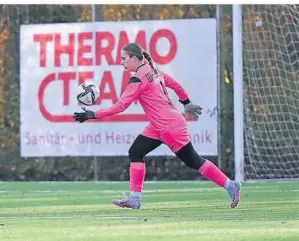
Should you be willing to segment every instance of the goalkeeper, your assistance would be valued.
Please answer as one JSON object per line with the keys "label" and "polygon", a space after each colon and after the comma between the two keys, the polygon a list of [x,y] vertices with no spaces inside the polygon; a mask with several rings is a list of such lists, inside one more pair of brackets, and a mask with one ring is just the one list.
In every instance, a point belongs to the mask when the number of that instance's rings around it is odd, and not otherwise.
{"label": "goalkeeper", "polygon": [[141,205],[141,197],[146,169],[144,157],[163,143],[169,147],[175,155],[189,167],[198,171],[201,175],[227,190],[229,196],[231,200],[231,207],[234,208],[238,205],[240,198],[240,183],[231,180],[215,166],[212,162],[201,157],[195,150],[188,135],[186,118],[181,113],[172,103],[168,95],[166,87],[173,89],[179,98],[180,102],[184,105],[185,115],[190,115],[194,118],[198,118],[201,113],[202,108],[194,104],[190,101],[186,92],[180,84],[168,75],[154,68],[152,60],[148,53],[143,51],[139,46],[134,43],[130,43],[121,50],[121,63],[126,70],[135,72],[135,75],[129,79],[128,83],[123,93],[117,102],[108,108],[101,109],[95,112],[84,109],[84,112],[79,113],[75,112],[73,118],[77,121],[81,123],[89,119],[101,119],[125,111],[133,101],[138,100],[149,120],[149,123],[142,132],[135,140],[129,150],[130,166],[130,193],[119,199],[111,200],[116,206],[130,208],[139,209]]}

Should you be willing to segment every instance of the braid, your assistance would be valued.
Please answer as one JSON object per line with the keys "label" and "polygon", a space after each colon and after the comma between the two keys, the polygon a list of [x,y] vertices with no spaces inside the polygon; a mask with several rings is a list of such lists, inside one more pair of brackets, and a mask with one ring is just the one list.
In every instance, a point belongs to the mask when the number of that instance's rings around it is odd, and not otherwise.
{"label": "braid", "polygon": [[143,51],[143,55],[145,59],[149,62],[149,64],[154,71],[156,75],[158,73],[156,69],[154,68],[153,63],[153,62],[150,56],[147,52]]}

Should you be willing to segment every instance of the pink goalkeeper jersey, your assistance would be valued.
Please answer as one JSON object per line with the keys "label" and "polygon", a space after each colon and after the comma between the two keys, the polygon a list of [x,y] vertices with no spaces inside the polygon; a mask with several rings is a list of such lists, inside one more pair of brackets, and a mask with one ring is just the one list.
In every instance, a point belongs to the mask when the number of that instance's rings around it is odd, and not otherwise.
{"label": "pink goalkeeper jersey", "polygon": [[134,76],[130,78],[124,91],[118,101],[110,107],[98,110],[95,113],[96,118],[100,119],[122,112],[128,108],[133,101],[138,100],[148,118],[149,121],[155,130],[160,131],[166,131],[180,125],[186,125],[186,119],[176,107],[172,104],[165,87],[173,89],[181,101],[187,100],[188,96],[186,92],[179,83],[165,73],[161,73],[158,69],[158,74],[155,74],[153,69],[147,64],[142,64],[137,70]]}

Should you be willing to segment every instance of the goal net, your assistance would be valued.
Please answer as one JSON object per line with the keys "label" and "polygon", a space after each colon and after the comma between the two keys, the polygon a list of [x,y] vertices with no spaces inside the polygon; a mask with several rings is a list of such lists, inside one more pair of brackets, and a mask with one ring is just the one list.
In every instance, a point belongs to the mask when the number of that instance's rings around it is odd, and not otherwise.
{"label": "goal net", "polygon": [[299,5],[243,5],[243,46],[244,90],[244,117],[245,121],[244,125],[245,149],[245,179],[266,179],[299,178]]}

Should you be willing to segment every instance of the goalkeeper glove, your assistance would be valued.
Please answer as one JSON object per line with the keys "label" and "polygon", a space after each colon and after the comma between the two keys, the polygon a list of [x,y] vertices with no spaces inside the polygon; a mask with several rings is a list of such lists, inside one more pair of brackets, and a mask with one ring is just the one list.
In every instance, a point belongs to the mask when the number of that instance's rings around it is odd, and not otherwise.
{"label": "goalkeeper glove", "polygon": [[202,107],[198,106],[199,105],[195,105],[188,99],[184,101],[180,101],[183,105],[184,103],[184,112],[186,116],[190,116],[194,118],[198,118],[198,116],[202,114]]}
{"label": "goalkeeper glove", "polygon": [[82,110],[84,110],[84,112],[79,112],[81,113],[75,112],[73,118],[74,120],[79,122],[82,123],[87,120],[90,119],[96,119],[95,114],[93,111],[88,110],[84,107],[82,107]]}

